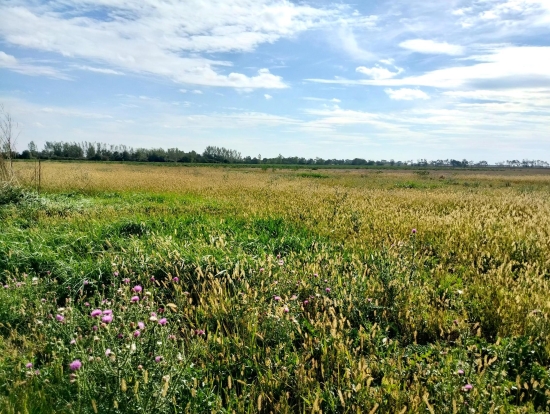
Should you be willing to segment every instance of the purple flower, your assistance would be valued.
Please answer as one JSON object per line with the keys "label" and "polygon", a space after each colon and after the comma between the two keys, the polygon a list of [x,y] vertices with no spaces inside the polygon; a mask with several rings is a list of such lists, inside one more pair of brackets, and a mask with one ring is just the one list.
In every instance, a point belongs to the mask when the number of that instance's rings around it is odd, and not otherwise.
{"label": "purple flower", "polygon": [[274,296],[274,300],[277,302],[279,302],[281,299],[281,297],[279,296]]}
{"label": "purple flower", "polygon": [[70,342],[71,346],[72,345],[76,344],[76,340],[74,339],[73,338]]}
{"label": "purple flower", "polygon": [[5,289],[9,289],[9,284],[8,286],[7,284],[3,286]]}
{"label": "purple flower", "polygon": [[77,359],[75,360],[69,364],[69,368],[73,371],[75,371],[79,370],[82,366],[82,364],[80,360]]}
{"label": "purple flower", "polygon": [[101,322],[107,323],[111,323],[113,319],[113,316],[111,315],[107,315],[103,316],[101,320],[103,321]]}
{"label": "purple flower", "polygon": [[263,267],[259,269],[260,272],[264,272],[265,269]]}
{"label": "purple flower", "polygon": [[158,322],[159,324],[164,326],[165,325],[167,324],[167,319],[165,318],[161,318]]}
{"label": "purple flower", "polygon": [[[85,302],[85,306],[88,307],[90,306],[89,302]],[[45,302],[45,299],[44,300]]]}
{"label": "purple flower", "polygon": [[107,348],[105,352],[105,355],[108,356],[112,353],[111,350],[112,349]]}
{"label": "purple flower", "polygon": [[325,290],[328,294],[329,293],[331,292],[331,289],[327,287]]}
{"label": "purple flower", "polygon": [[64,320],[64,316],[63,315],[57,314],[56,316],[56,320],[60,322],[62,322]]}
{"label": "purple flower", "polygon": [[112,315],[113,312],[111,311],[113,310],[107,309],[103,311],[103,314],[106,315]]}
{"label": "purple flower", "polygon": [[201,329],[199,329],[195,331],[196,335],[203,336],[201,335],[205,335],[205,331]]}
{"label": "purple flower", "polygon": [[473,389],[473,386],[470,384],[466,384],[463,388],[464,391],[468,392]]}
{"label": "purple flower", "polygon": [[142,333],[138,330],[136,330],[135,332],[134,330],[133,336],[135,337],[139,337],[141,334]]}
{"label": "purple flower", "polygon": [[99,309],[94,309],[90,314],[91,317],[97,317],[101,315],[102,315],[102,311]]}
{"label": "purple flower", "polygon": [[130,283],[130,279],[129,278],[125,278],[122,280],[125,284],[129,284]]}
{"label": "purple flower", "polygon": [[139,297],[137,296],[133,296],[131,299],[132,302],[137,302],[139,301]]}
{"label": "purple flower", "polygon": [[304,300],[303,304],[306,305],[310,302],[308,300]]}
{"label": "purple flower", "polygon": [[26,368],[29,369],[33,367],[33,364],[30,362],[29,361],[26,365]]}
{"label": "purple flower", "polygon": [[83,284],[86,285],[90,284],[89,283],[89,281],[88,280],[84,280]]}
{"label": "purple flower", "polygon": [[150,279],[150,281],[154,282],[155,281],[155,277],[153,275]]}
{"label": "purple flower", "polygon": [[115,277],[118,276],[119,276],[119,272],[117,271],[116,271],[113,273]]}
{"label": "purple flower", "polygon": [[285,307],[284,310],[285,313],[288,313],[289,312],[289,308],[287,307]]}
{"label": "purple flower", "polygon": [[416,228],[413,228],[412,230],[412,234],[416,234],[417,232]]}
{"label": "purple flower", "polygon": [[460,369],[456,372],[460,375],[463,375],[464,373],[465,372],[461,369]]}
{"label": "purple flower", "polygon": [[137,285],[133,287],[133,291],[137,293],[138,293],[142,291],[142,287],[139,285]]}
{"label": "purple flower", "polygon": [[145,327],[145,326],[144,322],[140,321],[138,322],[138,326],[140,329],[144,329]]}
{"label": "purple flower", "polygon": [[171,333],[168,337],[169,340],[176,340],[176,336],[172,334]]}
{"label": "purple flower", "polygon": [[157,363],[161,362],[163,358],[161,357],[163,356],[156,356],[155,358],[155,362],[157,362]]}
{"label": "purple flower", "polygon": [[175,283],[179,282],[179,278],[178,277],[174,277],[173,280],[174,284]]}

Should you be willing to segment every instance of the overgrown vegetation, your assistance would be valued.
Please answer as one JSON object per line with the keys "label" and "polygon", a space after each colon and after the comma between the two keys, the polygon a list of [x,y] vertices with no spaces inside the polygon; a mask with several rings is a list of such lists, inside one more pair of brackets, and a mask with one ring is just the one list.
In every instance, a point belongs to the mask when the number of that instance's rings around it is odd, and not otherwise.
{"label": "overgrown vegetation", "polygon": [[[404,412],[460,413],[481,412],[547,412],[549,400],[550,335],[548,289],[550,273],[549,176],[464,173],[459,176],[387,172],[358,173],[332,171],[299,176],[293,171],[272,171],[49,163],[44,166],[44,194],[23,190],[0,204],[0,378],[0,411],[5,413],[256,412]],[[19,182],[30,183],[31,167],[16,164]]]}

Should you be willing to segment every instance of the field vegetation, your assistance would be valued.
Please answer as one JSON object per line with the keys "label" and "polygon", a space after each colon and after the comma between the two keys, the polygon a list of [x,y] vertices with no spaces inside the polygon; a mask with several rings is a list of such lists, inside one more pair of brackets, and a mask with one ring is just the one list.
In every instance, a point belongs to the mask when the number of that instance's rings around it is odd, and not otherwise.
{"label": "field vegetation", "polygon": [[34,162],[15,162],[17,185],[5,186],[0,194],[0,401],[1,413],[307,413],[533,413],[550,411],[550,177],[545,170],[490,171],[420,170],[315,170],[179,167],[131,164],[42,162],[39,193]]}

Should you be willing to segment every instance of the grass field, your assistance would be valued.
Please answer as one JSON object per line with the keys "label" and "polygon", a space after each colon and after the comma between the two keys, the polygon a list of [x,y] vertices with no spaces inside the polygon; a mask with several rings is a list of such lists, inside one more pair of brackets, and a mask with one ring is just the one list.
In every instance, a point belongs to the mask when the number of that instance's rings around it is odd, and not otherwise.
{"label": "grass field", "polygon": [[41,193],[37,194],[33,163],[15,163],[22,188],[0,194],[0,344],[0,413],[282,413],[286,412],[361,413],[529,413],[550,412],[550,173],[542,170],[275,170],[47,162],[42,164]]}

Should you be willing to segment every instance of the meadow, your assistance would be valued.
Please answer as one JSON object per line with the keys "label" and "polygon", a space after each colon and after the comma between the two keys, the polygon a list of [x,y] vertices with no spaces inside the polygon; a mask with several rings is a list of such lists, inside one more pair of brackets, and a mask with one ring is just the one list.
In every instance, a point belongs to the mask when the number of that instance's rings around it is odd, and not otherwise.
{"label": "meadow", "polygon": [[262,169],[118,164],[43,162],[38,193],[34,162],[15,163],[19,186],[0,192],[0,385],[0,413],[550,413],[550,172],[543,170],[322,170]]}

